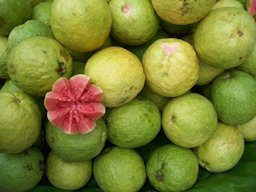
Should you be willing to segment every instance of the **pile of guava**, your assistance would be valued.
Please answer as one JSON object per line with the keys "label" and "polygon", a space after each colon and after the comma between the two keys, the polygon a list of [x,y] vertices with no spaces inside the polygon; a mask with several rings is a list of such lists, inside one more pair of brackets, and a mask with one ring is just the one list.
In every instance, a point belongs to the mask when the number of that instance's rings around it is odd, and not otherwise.
{"label": "pile of guava", "polygon": [[239,192],[256,190],[256,116],[256,0],[81,0],[0,0],[0,192],[37,192],[41,191],[58,192],[67,191],[90,192],[181,192],[222,191]]}

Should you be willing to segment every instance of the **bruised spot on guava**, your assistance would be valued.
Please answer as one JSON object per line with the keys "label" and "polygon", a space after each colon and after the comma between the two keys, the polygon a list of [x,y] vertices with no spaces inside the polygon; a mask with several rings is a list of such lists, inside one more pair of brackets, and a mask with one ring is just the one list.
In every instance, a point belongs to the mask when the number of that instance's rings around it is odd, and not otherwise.
{"label": "bruised spot on guava", "polygon": [[80,74],[72,77],[68,80],[67,78],[63,77],[58,79],[54,84],[51,92],[46,93],[44,101],[45,108],[47,109],[47,117],[50,122],[56,127],[68,134],[72,134],[87,133],[91,132],[96,126],[96,120],[100,119],[104,115],[105,111],[105,106],[101,102],[103,98],[103,90],[95,85],[91,84],[89,76],[84,75]]}
{"label": "bruised spot on guava", "polygon": [[171,117],[171,122],[174,123],[175,123],[176,119],[176,118],[173,114]]}
{"label": "bruised spot on guava", "polygon": [[163,181],[164,179],[164,175],[163,170],[165,163],[163,162],[162,161],[160,169],[155,172],[155,176],[158,181]]}
{"label": "bruised spot on guava", "polygon": [[178,51],[179,45],[180,47],[179,43],[173,43],[171,44],[167,43],[163,43],[160,45],[165,55],[168,57],[174,53]]}
{"label": "bruised spot on guava", "polygon": [[239,37],[242,37],[243,36],[243,32],[239,30],[237,33]]}
{"label": "bruised spot on guava", "polygon": [[125,14],[129,14],[131,11],[131,7],[129,5],[126,5],[122,6],[122,12]]}
{"label": "bruised spot on guava", "polygon": [[57,67],[56,71],[60,76],[63,76],[66,72],[66,67],[64,62],[58,61],[57,60],[58,64],[58,69]]}
{"label": "bruised spot on guava", "polygon": [[185,0],[181,0],[183,1],[182,7],[180,8],[181,14],[181,16],[183,16],[188,12],[190,11],[189,3]]}
{"label": "bruised spot on guava", "polygon": [[156,176],[154,177],[158,180],[156,181],[163,181],[164,179],[164,175],[162,171],[161,170],[157,170],[154,175]]}

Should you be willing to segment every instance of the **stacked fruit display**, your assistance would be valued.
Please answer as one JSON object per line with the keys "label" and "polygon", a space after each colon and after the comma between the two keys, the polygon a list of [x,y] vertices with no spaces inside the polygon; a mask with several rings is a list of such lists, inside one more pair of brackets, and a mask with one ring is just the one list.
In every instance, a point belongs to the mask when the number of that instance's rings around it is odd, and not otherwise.
{"label": "stacked fruit display", "polygon": [[255,175],[256,160],[251,153],[256,147],[256,25],[254,17],[256,10],[256,1],[220,0],[197,0],[193,1],[167,0],[24,0],[0,0],[0,77],[1,81],[0,98],[0,191],[6,192],[41,191],[86,191],[121,192],[154,191],[165,192],[188,191],[221,191],[225,188],[229,191],[252,191],[256,188]]}

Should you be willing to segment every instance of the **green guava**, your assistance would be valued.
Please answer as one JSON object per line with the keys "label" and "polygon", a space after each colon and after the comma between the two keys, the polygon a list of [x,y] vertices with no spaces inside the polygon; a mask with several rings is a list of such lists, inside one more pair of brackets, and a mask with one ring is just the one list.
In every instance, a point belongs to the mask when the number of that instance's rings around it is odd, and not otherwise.
{"label": "green guava", "polygon": [[154,139],[159,132],[161,128],[161,117],[160,112],[156,105],[150,101],[144,100],[135,99],[121,106],[111,109],[106,118],[107,131],[108,135],[108,140],[114,144],[121,147],[128,148],[133,148],[140,147],[148,143]]}
{"label": "green guava", "polygon": [[151,44],[155,41],[162,38],[168,38],[169,36],[166,32],[161,29],[159,29],[155,35],[156,36],[154,36],[149,40],[145,43],[141,45],[133,46],[127,46],[126,48],[133,53],[142,61],[142,56],[143,58],[144,53]]}
{"label": "green guava", "polygon": [[98,155],[102,150],[105,144],[107,137],[107,132],[105,122],[101,119],[96,122],[96,128],[89,133],[85,134],[67,134],[60,129],[54,126],[49,122],[47,122],[45,127],[46,129],[46,140],[52,150],[60,157],[65,160],[70,161],[79,161],[91,159]]}
{"label": "green guava", "polygon": [[227,125],[219,122],[216,130],[211,138],[203,144],[197,148],[195,148],[195,154],[197,155],[200,165],[206,169],[211,172],[217,173],[222,172],[229,170],[235,166],[238,162],[242,156],[244,151],[244,145],[245,145],[243,136],[236,127]]}
{"label": "green guava", "polygon": [[39,36],[50,37],[48,38],[53,38],[53,35],[50,27],[37,20],[29,20],[22,24],[17,26],[12,29],[8,37],[8,49],[10,49],[10,50],[22,41],[31,37]]}
{"label": "green guava", "polygon": [[218,121],[217,114],[213,105],[208,99],[201,95],[196,93],[188,93],[181,96],[172,99],[165,107],[163,111],[162,118],[162,126],[165,133],[168,138],[174,143],[179,146],[187,148],[191,148],[196,147],[201,145],[209,139],[213,134],[217,126]]}
{"label": "green guava", "polygon": [[86,62],[85,67],[84,74],[90,76],[91,80],[95,85],[100,87],[103,91],[103,104],[107,107],[115,107],[120,106],[130,101],[136,97],[142,89],[144,85],[145,80],[145,76],[142,64],[140,60],[131,52],[124,48],[116,46],[112,46],[103,49],[96,53]]}
{"label": "green guava", "polygon": [[242,3],[240,1],[236,0],[220,0],[218,1],[213,5],[212,10],[219,8],[226,7],[237,7],[243,9],[244,9],[244,7]]}
{"label": "green guava", "polygon": [[185,93],[193,87],[196,83],[199,77],[199,63],[198,58],[193,48],[190,44],[183,40],[175,38],[163,38],[155,41],[150,45],[144,54],[142,61],[147,84],[151,90],[163,96],[168,97],[173,97],[181,95]]}
{"label": "green guava", "polygon": [[[14,84],[12,80],[8,79],[9,80],[6,80],[2,87],[1,86],[0,92],[9,92],[13,93],[14,92],[21,92],[25,93],[23,91]],[[33,97],[33,98],[36,102],[37,103],[39,108],[43,118],[46,114],[46,110],[44,106],[44,98],[42,97]]]}
{"label": "green guava", "polygon": [[185,25],[194,23],[200,20],[207,15],[210,11],[212,6],[215,4],[216,0],[186,0],[182,1],[178,0],[151,0],[152,4],[156,12],[160,18],[170,23],[178,25]]}
{"label": "green guava", "polygon": [[7,63],[8,73],[11,79],[15,84],[18,87],[28,94],[36,96],[43,96],[47,92],[51,90],[52,86],[57,79],[61,77],[70,77],[72,70],[72,59],[68,53],[62,45],[55,40],[51,38],[47,37],[38,37],[31,37],[22,41],[10,51],[7,59]]}
{"label": "green guava", "polygon": [[111,28],[112,21],[111,12],[110,8],[105,0],[54,0],[51,7],[50,18],[50,22],[54,36],[60,42],[65,46],[73,50],[80,52],[89,52],[94,50],[98,48],[102,45],[109,35]]}
{"label": "green guava", "polygon": [[216,110],[219,119],[224,123],[231,125],[238,125],[246,123],[251,120],[256,116],[256,80],[250,75],[242,71],[236,70],[228,70],[223,73],[216,78],[211,85],[211,100]]}
{"label": "green guava", "polygon": [[199,76],[198,80],[196,84],[200,86],[205,85],[207,85],[211,83],[217,76],[224,72],[224,69],[219,68],[209,65],[206,64],[199,60]]}
{"label": "green guava", "polygon": [[66,161],[61,158],[58,156],[52,151],[48,154],[46,165],[46,174],[48,179],[52,185],[58,188],[66,190],[76,190],[81,188],[85,185],[86,185],[92,175],[92,162],[91,160],[87,160],[76,162]]}
{"label": "green guava", "polygon": [[112,16],[112,20],[111,35],[117,40],[121,43],[128,45],[140,45],[145,43],[155,35],[159,27],[158,23],[158,19],[150,1],[146,0],[139,0],[141,1],[133,0],[111,0],[109,4],[111,10]]}
{"label": "green guava", "polygon": [[1,4],[0,9],[0,35],[7,36],[12,29],[13,28],[17,25],[24,23],[25,21],[30,19],[32,11],[31,0],[18,0],[20,1],[14,0],[1,0],[0,3]]}
{"label": "green guava", "polygon": [[4,192],[22,192],[27,191],[31,189],[36,186],[43,177],[44,169],[44,159],[41,151],[36,148],[32,147],[18,153],[14,154],[0,153],[0,190]]}
{"label": "green guava", "polygon": [[163,29],[164,30],[170,35],[180,36],[180,37],[187,34],[191,31],[194,26],[194,24],[182,25],[176,25],[166,21],[162,19],[160,19],[160,24]]}
{"label": "green guava", "polygon": [[32,13],[32,19],[37,20],[43,23],[48,26],[50,26],[50,13],[52,2],[42,2],[40,3],[34,7],[33,6]]}
{"label": "green guava", "polygon": [[184,191],[192,186],[196,182],[198,175],[199,169],[199,165],[196,157],[191,149],[187,149],[171,144],[168,144],[161,146],[154,150],[154,151],[150,156],[146,164],[146,170],[149,181],[154,188],[159,191],[165,192],[174,191]]}
{"label": "green guava", "polygon": [[20,92],[4,92],[0,91],[0,108],[5,110],[0,110],[0,152],[5,153],[18,153],[32,146],[39,136],[41,128],[42,119],[41,114],[39,108],[37,104],[32,97],[29,96],[24,93]]}
{"label": "green guava", "polygon": [[7,79],[9,78],[7,71],[7,63],[8,47],[7,49],[8,45],[8,41],[7,37],[1,36],[0,37],[0,78]]}
{"label": "green guava", "polygon": [[251,142],[256,141],[256,115],[253,119],[246,123],[241,125],[238,125],[237,127],[242,134],[246,142]]}
{"label": "green guava", "polygon": [[236,67],[244,62],[252,52],[256,42],[256,27],[255,22],[252,16],[247,12],[243,9],[236,7],[224,7],[222,8],[214,9],[198,24],[195,30],[194,37],[194,46],[200,60],[206,64],[225,69]]}
{"label": "green guava", "polygon": [[138,98],[140,98],[151,101],[152,102],[157,106],[160,111],[161,112],[162,112],[165,106],[171,99],[170,97],[166,97],[154,92],[154,91],[151,90],[147,84],[145,84],[141,92],[139,93]]}
{"label": "green guava", "polygon": [[127,149],[115,146],[107,148],[98,156],[94,159],[93,166],[93,173],[96,181],[99,187],[104,191],[118,192],[122,191],[123,192],[132,192],[139,191],[141,187],[142,187],[146,180],[146,172],[144,163],[140,155],[133,149]]}
{"label": "green guava", "polygon": [[256,44],[252,52],[242,64],[237,67],[237,69],[244,71],[253,76],[256,77]]}

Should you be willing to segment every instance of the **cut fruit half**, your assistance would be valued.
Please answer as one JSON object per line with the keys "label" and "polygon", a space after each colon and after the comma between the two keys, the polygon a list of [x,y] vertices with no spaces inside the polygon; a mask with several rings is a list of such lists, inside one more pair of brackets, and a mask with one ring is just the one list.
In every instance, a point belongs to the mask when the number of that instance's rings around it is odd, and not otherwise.
{"label": "cut fruit half", "polygon": [[250,15],[252,15],[254,18],[256,15],[256,0],[247,0],[247,3],[246,8]]}
{"label": "cut fruit half", "polygon": [[54,84],[51,91],[45,95],[44,105],[47,110],[47,116],[49,121],[55,126],[61,129],[66,133],[69,134],[88,133],[94,129],[96,125],[95,121],[99,119],[104,115],[105,111],[105,106],[101,102],[103,98],[103,92],[101,88],[95,85],[91,84],[89,76],[84,75],[80,74],[72,77],[68,80],[67,78],[63,77],[58,79]]}

